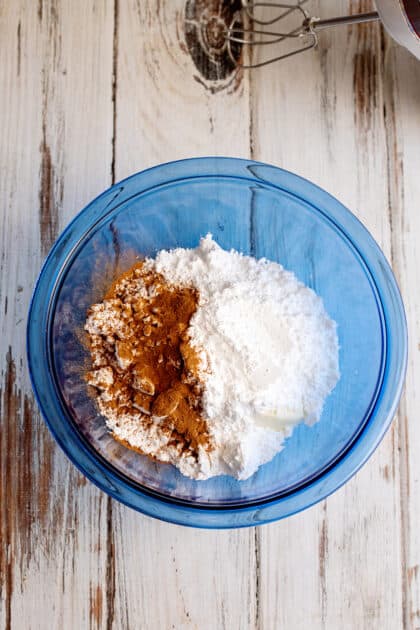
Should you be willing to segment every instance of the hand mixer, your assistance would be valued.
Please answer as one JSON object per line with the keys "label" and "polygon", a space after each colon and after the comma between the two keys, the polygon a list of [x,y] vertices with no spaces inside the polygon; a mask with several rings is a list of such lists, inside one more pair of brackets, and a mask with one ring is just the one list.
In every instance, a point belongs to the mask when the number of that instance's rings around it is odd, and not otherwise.
{"label": "hand mixer", "polygon": [[[276,46],[277,53],[262,61],[242,66],[246,68],[256,68],[287,58],[315,47],[318,42],[318,31],[329,27],[381,20],[388,33],[401,45],[407,49],[420,60],[420,0],[376,0],[377,12],[372,12],[325,19],[321,19],[310,15],[303,7],[307,0],[297,0],[293,3],[266,2],[253,0],[242,0],[241,15],[234,17],[227,31],[227,47],[230,57],[235,61],[231,47],[232,43],[248,46]],[[263,17],[263,9],[272,10],[270,17]],[[280,22],[284,27],[280,28]]]}

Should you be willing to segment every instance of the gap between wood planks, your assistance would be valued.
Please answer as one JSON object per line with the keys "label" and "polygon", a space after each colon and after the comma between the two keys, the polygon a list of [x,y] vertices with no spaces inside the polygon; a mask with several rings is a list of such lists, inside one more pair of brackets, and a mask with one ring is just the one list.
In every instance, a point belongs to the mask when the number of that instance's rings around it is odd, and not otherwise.
{"label": "gap between wood planks", "polygon": [[[107,498],[106,541],[107,556],[106,577],[106,626],[107,630],[112,630],[115,614],[116,583],[115,548],[113,533],[113,508],[112,499],[109,495]],[[116,146],[117,124],[117,100],[118,78],[119,20],[119,0],[114,0],[113,21],[113,43],[112,47],[113,51],[112,64],[112,115],[113,119],[112,130],[111,185],[114,185],[116,181]]]}

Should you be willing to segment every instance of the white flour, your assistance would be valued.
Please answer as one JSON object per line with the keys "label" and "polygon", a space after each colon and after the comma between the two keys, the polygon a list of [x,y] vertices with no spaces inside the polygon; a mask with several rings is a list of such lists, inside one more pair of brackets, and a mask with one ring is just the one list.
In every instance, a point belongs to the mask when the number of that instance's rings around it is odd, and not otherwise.
{"label": "white flour", "polygon": [[201,374],[204,381],[204,413],[216,448],[209,455],[205,454],[196,462],[174,462],[185,475],[199,479],[227,473],[239,479],[246,479],[282,449],[284,440],[301,420],[311,424],[319,420],[325,399],[334,387],[339,377],[336,325],[328,316],[319,297],[278,264],[222,250],[208,235],[196,249],[179,249],[159,252],[155,260],[149,260],[147,264],[165,277],[168,282],[196,287],[200,294],[199,307],[191,319],[189,331],[192,344],[200,351],[202,359]]}

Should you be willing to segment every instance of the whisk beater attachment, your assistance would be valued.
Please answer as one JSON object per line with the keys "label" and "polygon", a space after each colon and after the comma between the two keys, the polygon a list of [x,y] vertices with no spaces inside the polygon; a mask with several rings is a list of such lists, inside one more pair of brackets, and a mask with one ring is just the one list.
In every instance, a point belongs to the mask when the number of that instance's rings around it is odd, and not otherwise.
{"label": "whisk beater attachment", "polygon": [[[379,20],[379,14],[375,12],[366,13],[322,20],[309,14],[303,6],[308,0],[298,0],[293,3],[268,2],[248,0],[242,0],[241,15],[234,17],[227,31],[227,50],[232,59],[231,47],[233,43],[251,47],[262,46],[276,46],[276,53],[261,61],[242,65],[246,68],[256,68],[276,62],[314,48],[318,42],[318,31],[324,28],[340,25],[374,21]],[[269,14],[264,18],[263,9],[270,10]]]}

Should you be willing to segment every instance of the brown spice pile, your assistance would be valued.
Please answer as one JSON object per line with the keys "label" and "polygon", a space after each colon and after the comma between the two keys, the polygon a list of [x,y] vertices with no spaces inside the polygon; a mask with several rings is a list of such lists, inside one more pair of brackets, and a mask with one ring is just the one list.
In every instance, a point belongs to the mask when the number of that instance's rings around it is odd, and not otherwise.
{"label": "brown spice pile", "polygon": [[101,413],[114,421],[125,416],[135,416],[141,423],[141,429],[145,431],[159,419],[159,428],[168,438],[168,446],[176,448],[178,452],[198,457],[199,446],[211,451],[211,445],[206,422],[201,416],[202,386],[197,374],[199,362],[198,356],[190,344],[187,333],[189,322],[197,307],[198,301],[198,292],[192,288],[169,285],[162,276],[140,262],[115,282],[102,303],[93,305],[89,311],[86,326],[89,336],[93,370],[88,373],[87,382],[94,387]]}

